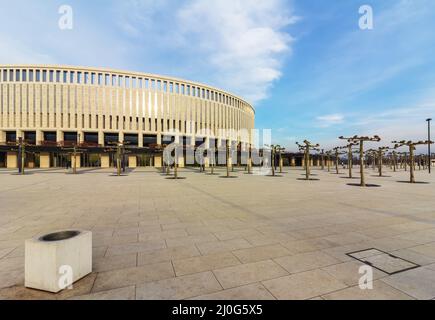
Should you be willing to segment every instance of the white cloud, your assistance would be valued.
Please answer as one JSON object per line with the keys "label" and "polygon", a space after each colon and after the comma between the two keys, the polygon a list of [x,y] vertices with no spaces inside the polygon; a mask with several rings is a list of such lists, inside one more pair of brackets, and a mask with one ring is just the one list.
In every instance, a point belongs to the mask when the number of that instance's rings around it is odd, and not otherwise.
{"label": "white cloud", "polygon": [[196,80],[217,86],[240,95],[244,98],[254,103],[267,97],[268,90],[281,75],[283,59],[291,54],[291,47],[294,40],[284,29],[298,20],[289,8],[288,0],[271,0],[259,2],[250,0],[215,0],[211,1],[189,0],[183,2],[172,0],[155,1],[145,0],[128,0],[118,4],[116,8],[118,15],[118,24],[126,35],[133,38],[134,42],[147,49],[143,51],[144,56],[151,55],[165,61],[168,70],[176,76]]}
{"label": "white cloud", "polygon": [[320,124],[321,127],[328,127],[335,124],[339,124],[343,122],[344,122],[345,118],[344,115],[340,114],[331,114],[329,115],[320,116],[316,117],[316,119]]}
{"label": "white cloud", "polygon": [[288,25],[296,22],[297,18],[287,8],[288,3],[280,0],[273,0],[260,2],[248,0],[227,0],[211,1],[191,0],[178,11],[177,17],[179,26],[179,33],[186,47],[204,56],[215,74],[213,80],[219,85],[235,91],[254,102],[264,99],[267,95],[267,90],[281,75],[282,58],[284,54],[290,54],[293,38],[283,30]]}

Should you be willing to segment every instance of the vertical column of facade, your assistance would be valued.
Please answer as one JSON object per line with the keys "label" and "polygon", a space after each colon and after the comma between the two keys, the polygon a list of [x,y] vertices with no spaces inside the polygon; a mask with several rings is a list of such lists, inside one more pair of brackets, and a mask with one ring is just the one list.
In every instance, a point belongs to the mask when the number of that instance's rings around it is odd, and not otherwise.
{"label": "vertical column of facade", "polygon": [[[62,117],[63,111],[63,106],[64,108],[63,101],[63,94],[62,85],[58,82],[56,80],[55,89],[55,115],[56,127],[58,130],[58,141],[62,141],[60,140],[60,136],[62,132],[61,130],[63,126],[63,115]],[[62,139],[63,141],[63,136]]]}
{"label": "vertical column of facade", "polygon": [[62,120],[62,130],[66,130],[69,129],[70,124],[68,120],[70,119],[69,112],[69,84],[68,86],[69,72],[65,70],[62,73],[62,82],[60,85],[62,92],[62,110],[61,114]]}
{"label": "vertical column of facade", "polygon": [[[28,117],[29,112],[28,105],[28,86],[27,79],[26,77],[26,82],[23,82],[21,89],[22,93],[22,97],[21,102],[22,106],[21,121],[21,127],[27,129],[29,128]],[[28,74],[26,69],[26,76]],[[22,76],[22,78],[24,74],[23,72]]]}
{"label": "vertical column of facade", "polygon": [[35,127],[35,96],[34,83],[29,81],[28,88],[28,127],[34,129]]}
{"label": "vertical column of facade", "polygon": [[[18,128],[21,127],[20,119],[21,115],[21,85],[19,82],[15,82],[14,87],[15,94],[14,101],[14,128]],[[17,72],[16,70],[15,74]]]}
{"label": "vertical column of facade", "polygon": [[160,80],[156,80],[155,83],[155,90],[154,97],[156,105],[157,113],[157,128],[158,134],[162,134],[164,127],[163,129],[162,123],[164,118],[163,113],[163,108],[162,83]]}

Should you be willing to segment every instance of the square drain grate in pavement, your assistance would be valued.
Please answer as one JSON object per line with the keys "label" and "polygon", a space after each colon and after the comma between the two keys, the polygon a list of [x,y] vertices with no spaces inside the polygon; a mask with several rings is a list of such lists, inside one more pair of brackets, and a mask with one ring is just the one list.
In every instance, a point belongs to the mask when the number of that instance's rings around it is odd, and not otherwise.
{"label": "square drain grate in pavement", "polygon": [[391,275],[403,272],[414,269],[420,267],[420,265],[396,256],[390,254],[381,250],[373,248],[347,253],[348,256],[383,272]]}

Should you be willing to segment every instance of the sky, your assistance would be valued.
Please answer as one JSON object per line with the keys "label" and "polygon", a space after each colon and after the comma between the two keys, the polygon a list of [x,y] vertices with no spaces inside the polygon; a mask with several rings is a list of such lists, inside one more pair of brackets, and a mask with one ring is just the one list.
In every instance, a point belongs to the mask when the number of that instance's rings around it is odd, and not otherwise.
{"label": "sky", "polygon": [[[272,130],[273,141],[296,151],[296,141],[309,140],[327,149],[342,144],[336,137],[359,135],[381,135],[383,145],[389,145],[392,140],[424,140],[428,137],[426,119],[435,115],[435,0],[269,0],[265,1],[245,0],[95,0],[91,1],[77,0],[0,0],[0,12],[5,13],[0,20],[0,64],[27,63],[72,65],[113,68],[172,76],[209,84],[239,95],[252,103],[256,111],[256,128]],[[359,8],[368,4],[373,10],[373,30],[362,30],[359,25],[360,17]],[[73,14],[72,29],[62,30],[59,26],[61,5],[70,5]]]}

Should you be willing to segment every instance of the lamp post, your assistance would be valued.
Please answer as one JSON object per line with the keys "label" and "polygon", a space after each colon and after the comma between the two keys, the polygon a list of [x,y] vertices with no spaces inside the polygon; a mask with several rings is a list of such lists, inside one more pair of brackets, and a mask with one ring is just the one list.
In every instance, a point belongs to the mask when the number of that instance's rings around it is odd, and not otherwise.
{"label": "lamp post", "polygon": [[432,164],[431,159],[431,142],[430,144],[431,138],[431,123],[432,119],[430,118],[426,119],[426,120],[428,124],[428,171],[430,175],[431,173],[431,168]]}

